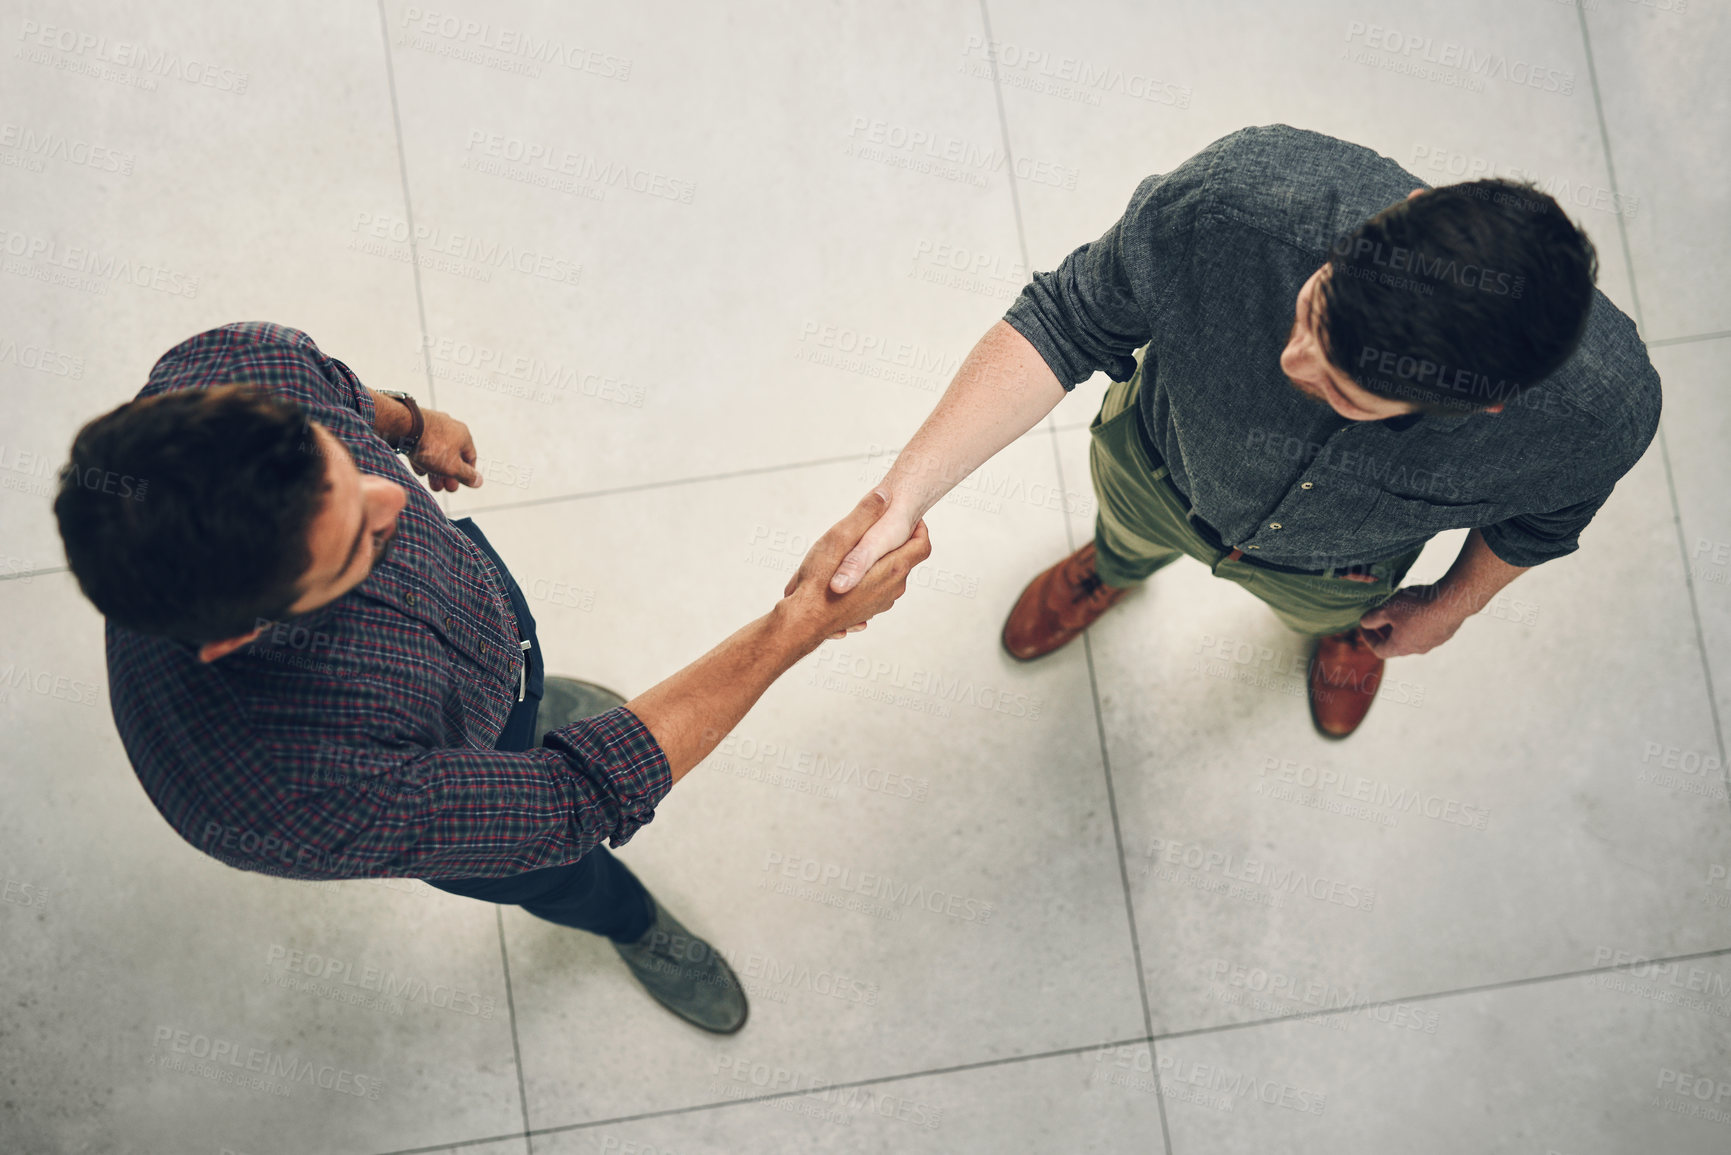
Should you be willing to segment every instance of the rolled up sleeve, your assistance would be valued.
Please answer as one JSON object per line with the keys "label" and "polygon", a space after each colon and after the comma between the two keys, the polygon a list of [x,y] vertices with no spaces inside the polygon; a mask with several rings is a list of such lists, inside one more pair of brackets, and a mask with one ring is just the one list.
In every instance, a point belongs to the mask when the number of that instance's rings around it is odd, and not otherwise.
{"label": "rolled up sleeve", "polygon": [[1550,511],[1522,514],[1482,527],[1480,531],[1487,545],[1498,558],[1511,566],[1533,567],[1573,552],[1579,548],[1579,535],[1611,495],[1612,490],[1607,489],[1593,497]]}
{"label": "rolled up sleeve", "polygon": [[[209,828],[242,831],[243,837],[217,841],[207,831],[182,832],[212,855],[238,868],[302,878],[414,877],[496,878],[576,861],[604,841],[617,848],[654,817],[655,807],[673,785],[667,760],[652,734],[629,710],[621,707],[548,733],[543,746],[522,751],[463,748],[404,751],[321,742],[316,752],[283,750],[247,760],[240,776],[251,780],[235,793],[250,804]],[[268,831],[268,837],[245,838],[247,831]]]}
{"label": "rolled up sleeve", "polygon": [[565,755],[568,771],[587,777],[597,798],[607,799],[610,823],[601,829],[613,847],[619,847],[653,818],[654,808],[673,785],[667,758],[653,735],[630,710],[622,706],[563,728],[547,732],[546,746]]}
{"label": "rolled up sleeve", "polygon": [[1657,375],[1652,373],[1651,388],[1629,389],[1627,410],[1611,420],[1583,424],[1577,438],[1552,450],[1553,473],[1532,486],[1534,510],[1521,512],[1481,528],[1482,537],[1495,555],[1510,565],[1532,567],[1577,551],[1581,533],[1612,495],[1616,486],[1643,456],[1657,432],[1660,409]]}
{"label": "rolled up sleeve", "polygon": [[673,785],[666,758],[652,735],[630,711],[622,707],[547,734],[544,746],[522,752],[436,750],[416,760],[377,794],[378,819],[353,849],[364,851],[366,842],[377,840],[388,866],[379,873],[425,877],[500,877],[575,861],[603,842],[620,847],[654,817],[655,807]]}
{"label": "rolled up sleeve", "polygon": [[1067,391],[1099,370],[1124,381],[1135,371],[1134,351],[1149,341],[1158,322],[1161,304],[1192,244],[1197,214],[1209,200],[1209,184],[1215,161],[1233,138],[1227,136],[1197,153],[1170,173],[1148,177],[1138,185],[1123,216],[1097,239],[1072,251],[1053,272],[1036,272],[1003,318],[1035,347]]}

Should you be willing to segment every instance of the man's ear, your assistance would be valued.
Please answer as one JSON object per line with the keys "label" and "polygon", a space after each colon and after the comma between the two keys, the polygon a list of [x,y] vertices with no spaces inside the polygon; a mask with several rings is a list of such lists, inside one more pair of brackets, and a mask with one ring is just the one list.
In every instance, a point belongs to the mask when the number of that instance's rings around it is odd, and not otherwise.
{"label": "man's ear", "polygon": [[247,634],[215,642],[204,643],[197,651],[200,662],[210,663],[243,646],[257,637],[263,632],[264,627],[259,627]]}
{"label": "man's ear", "polygon": [[1410,200],[1426,191],[1425,189],[1419,188],[1411,191],[1406,198]]}

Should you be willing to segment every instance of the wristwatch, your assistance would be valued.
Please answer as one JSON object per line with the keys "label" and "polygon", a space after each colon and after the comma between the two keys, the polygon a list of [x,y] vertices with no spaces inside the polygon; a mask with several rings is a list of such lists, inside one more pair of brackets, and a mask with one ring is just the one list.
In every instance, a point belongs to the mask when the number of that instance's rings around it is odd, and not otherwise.
{"label": "wristwatch", "polygon": [[375,390],[376,395],[394,398],[407,406],[411,412],[412,426],[408,434],[391,447],[395,452],[403,454],[412,454],[417,447],[424,432],[424,417],[414,398],[406,392],[387,390]]}

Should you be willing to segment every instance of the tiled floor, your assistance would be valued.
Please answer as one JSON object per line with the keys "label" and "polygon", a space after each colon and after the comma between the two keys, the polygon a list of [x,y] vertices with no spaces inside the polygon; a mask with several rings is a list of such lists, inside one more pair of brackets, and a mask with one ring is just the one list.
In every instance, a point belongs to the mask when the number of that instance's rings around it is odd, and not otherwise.
{"label": "tiled floor", "polygon": [[[1731,712],[1731,170],[1728,5],[1662,0],[975,2],[738,5],[505,3],[106,4],[7,5],[0,58],[0,512],[0,750],[0,1151],[181,1153],[1164,1152],[1704,1153],[1731,1150],[1731,842],[1723,728]],[[1483,173],[1528,175],[1567,204],[1600,248],[1602,289],[1640,324],[1666,388],[1662,430],[1569,559],[1529,572],[1442,649],[1392,663],[1381,701],[1347,744],[1316,738],[1296,678],[1257,678],[1219,653],[1298,650],[1263,607],[1187,562],[1163,572],[1076,646],[1027,668],[1000,653],[996,629],[1023,582],[1091,532],[1085,438],[1098,378],[959,488],[929,518],[937,551],[895,613],[800,663],[622,853],[667,903],[732,956],[755,1001],[744,1032],[716,1040],[655,1009],[601,941],[412,882],[291,883],[228,870],[178,840],[138,789],[108,716],[100,620],[66,571],[45,497],[75,429],[135,393],[158,353],[202,328],[249,318],[299,326],[375,388],[405,388],[473,428],[489,482],[444,500],[481,524],[531,595],[552,668],[638,692],[768,607],[806,546],[874,481],[1022,282],[1116,220],[1135,184],[1237,127],[1280,121],[1368,144],[1434,185]],[[1172,845],[1265,860],[1376,895],[1361,907],[1220,890],[1150,851]],[[196,1037],[352,1071],[377,1096],[209,1079],[165,1060]],[[914,906],[864,913],[765,885],[798,858],[960,896],[963,918]],[[1491,75],[1452,85],[1369,49],[1428,39],[1536,70],[1538,86]],[[1366,822],[1269,784],[1331,775],[1424,799]],[[444,997],[362,998],[340,976],[370,966]],[[1434,540],[1409,580],[1440,576],[1464,534]],[[111,275],[67,276],[73,248]]]}

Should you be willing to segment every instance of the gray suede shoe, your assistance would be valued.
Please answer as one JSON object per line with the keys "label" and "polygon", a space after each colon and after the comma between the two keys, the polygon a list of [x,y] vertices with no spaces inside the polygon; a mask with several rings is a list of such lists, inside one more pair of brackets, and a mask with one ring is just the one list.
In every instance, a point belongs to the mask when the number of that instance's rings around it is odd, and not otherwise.
{"label": "gray suede shoe", "polygon": [[624,704],[626,699],[612,690],[589,682],[558,676],[546,675],[543,680],[543,695],[537,712],[536,733],[538,737],[548,731],[570,725],[582,719],[600,714]]}
{"label": "gray suede shoe", "polygon": [[655,919],[642,938],[631,944],[612,944],[635,976],[656,1000],[686,1021],[716,1034],[734,1034],[745,1024],[749,1010],[746,996],[730,967],[707,942],[693,935],[651,896]]}

